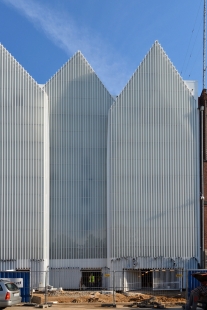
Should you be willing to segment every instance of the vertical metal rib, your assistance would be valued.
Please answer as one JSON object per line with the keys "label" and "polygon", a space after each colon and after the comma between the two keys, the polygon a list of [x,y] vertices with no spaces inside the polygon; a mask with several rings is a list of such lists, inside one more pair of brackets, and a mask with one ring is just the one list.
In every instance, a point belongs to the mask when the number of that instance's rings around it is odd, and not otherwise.
{"label": "vertical metal rib", "polygon": [[[50,219],[50,256],[52,260],[67,259],[81,259],[106,258],[106,163],[107,121],[108,111],[113,101],[113,99],[80,52],[78,52],[65,64],[45,86],[46,91],[49,97],[50,123],[50,166],[51,170],[50,185],[50,210],[51,214]],[[84,266],[89,263],[85,260]]]}
{"label": "vertical metal rib", "polygon": [[[108,143],[108,169],[110,189],[108,186],[108,206],[110,222],[109,228],[111,239],[111,257],[142,257],[142,266],[152,267],[157,265],[153,257],[163,257],[159,264],[161,268],[165,266],[166,258],[181,257],[186,260],[186,265],[190,257],[199,257],[199,245],[198,241],[199,229],[199,215],[197,211],[199,204],[199,161],[198,144],[199,122],[196,102],[190,91],[157,41],[153,46],[110,110],[109,116]],[[151,262],[147,259],[151,257]]]}
{"label": "vertical metal rib", "polygon": [[[47,229],[44,225],[45,210],[49,208],[49,202],[44,200],[44,181],[45,177],[44,162],[45,143],[47,138],[44,134],[44,108],[47,103],[47,99],[45,93],[38,85],[1,44],[0,47],[0,143],[0,157],[1,161],[0,172],[0,197],[1,201],[0,212],[1,226],[0,260],[9,261],[13,260],[18,261],[16,267],[29,267],[29,259],[40,259],[49,258],[45,251],[45,247],[48,243],[44,236]],[[48,170],[47,181],[49,175]]]}

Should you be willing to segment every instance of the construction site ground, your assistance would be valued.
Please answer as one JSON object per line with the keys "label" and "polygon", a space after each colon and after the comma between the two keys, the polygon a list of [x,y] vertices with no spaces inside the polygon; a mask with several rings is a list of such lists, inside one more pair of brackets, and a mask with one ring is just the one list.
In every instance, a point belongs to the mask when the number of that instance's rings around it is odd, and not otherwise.
{"label": "construction site ground", "polygon": [[153,292],[153,294],[145,294],[138,292],[117,293],[117,291],[113,296],[113,292],[101,291],[66,291],[62,290],[64,291],[49,292],[46,296],[44,292],[34,292],[31,299],[32,303],[42,304],[46,303],[61,304],[72,304],[76,305],[87,304],[101,305],[114,303],[114,302],[118,305],[124,305],[133,307],[138,305],[140,309],[141,308],[150,308],[154,307],[159,308],[180,307],[186,303],[185,293],[180,293],[170,292],[170,294],[164,294],[160,295]]}
{"label": "construction site ground", "polygon": [[[102,308],[101,305],[93,304],[56,304],[51,306],[53,307],[49,309],[54,310],[61,310],[65,309],[76,310],[85,310],[83,309],[90,310],[95,310],[95,309],[99,310],[104,309],[102,310],[113,309],[110,307],[106,307]],[[23,310],[31,310],[36,308],[37,307],[32,307],[32,309],[31,309],[31,305],[27,305],[23,304],[22,305],[14,306],[12,306],[12,310],[20,310],[21,307],[22,309]],[[126,306],[128,305],[116,305],[117,310],[118,309],[126,310],[132,309]],[[177,307],[171,307],[171,309],[169,310],[181,310],[183,309],[179,306],[175,306]],[[144,310],[147,310],[147,307],[146,309]],[[148,309],[152,309],[150,308],[148,308]],[[138,308],[133,308],[136,309]]]}

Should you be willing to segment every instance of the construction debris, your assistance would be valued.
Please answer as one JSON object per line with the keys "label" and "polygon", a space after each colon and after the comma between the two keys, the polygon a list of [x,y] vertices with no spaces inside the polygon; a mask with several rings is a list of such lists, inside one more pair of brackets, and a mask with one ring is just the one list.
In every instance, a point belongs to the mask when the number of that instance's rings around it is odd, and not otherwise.
{"label": "construction debris", "polygon": [[[95,303],[106,304],[123,303],[129,306],[134,307],[144,308],[148,307],[161,309],[170,306],[181,306],[186,303],[186,299],[182,295],[174,294],[176,295],[166,296],[142,294],[137,292],[119,293],[116,292],[114,297],[110,290],[107,295],[107,291],[100,292],[94,291],[69,291],[64,290],[58,291],[48,292],[47,297],[47,302],[53,302],[55,301],[59,303]],[[41,292],[35,292],[32,297],[32,301],[41,304],[45,303],[45,294]]]}
{"label": "construction debris", "polygon": [[151,307],[149,308],[156,308],[163,309],[165,308],[165,304],[161,303],[162,302],[157,302],[155,297],[152,297],[148,299],[144,299],[143,301],[139,302],[135,302],[128,306],[131,307],[147,308]]}

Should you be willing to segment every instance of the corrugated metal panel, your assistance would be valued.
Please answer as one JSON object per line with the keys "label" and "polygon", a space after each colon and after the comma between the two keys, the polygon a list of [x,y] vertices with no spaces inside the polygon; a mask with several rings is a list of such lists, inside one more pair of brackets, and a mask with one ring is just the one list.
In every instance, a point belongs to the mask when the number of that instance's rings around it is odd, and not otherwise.
{"label": "corrugated metal panel", "polygon": [[147,257],[145,256],[133,257],[131,255],[124,257],[112,258],[110,261],[110,265],[112,270],[116,270],[119,271],[126,268],[130,268],[135,270],[140,269],[146,269],[150,268],[155,269],[172,269],[176,268],[187,269],[193,268],[197,268],[198,267],[198,263],[197,259],[192,257],[193,258],[171,257],[155,257],[151,256]]}
{"label": "corrugated metal panel", "polygon": [[57,288],[61,287],[65,289],[74,289],[79,290],[80,288],[81,273],[79,268],[51,268],[50,271],[50,285]]}
{"label": "corrugated metal panel", "polygon": [[54,263],[54,259],[101,258],[106,258],[106,155],[107,133],[107,117],[109,108],[113,101],[113,99],[80,52],[78,52],[65,64],[45,86],[45,89],[49,97],[50,125],[50,223],[50,257]]}
{"label": "corrugated metal panel", "polygon": [[47,172],[47,183],[49,174],[44,158],[48,152],[45,147],[48,139],[45,135],[45,130],[44,116],[47,96],[44,92],[20,65],[6,50],[1,44],[0,46],[0,233],[0,261],[4,264],[17,266],[17,260],[23,260],[34,259],[39,259],[48,258],[48,236],[44,233],[48,231],[48,226],[44,226],[44,215],[48,216],[49,206],[49,202],[44,195],[44,186],[48,187],[45,181]]}
{"label": "corrugated metal panel", "polygon": [[194,269],[199,259],[199,150],[198,140],[199,124],[197,102],[161,47],[157,41],[153,46],[111,108],[109,115],[108,142],[108,186],[107,190],[108,200],[109,257],[122,259],[138,257],[141,269],[145,266],[152,268],[159,262],[159,267],[165,267],[166,259],[178,260],[179,267],[185,267],[190,264]]}
{"label": "corrugated metal panel", "polygon": [[[7,279],[14,282],[19,287],[21,292],[22,302],[29,302],[30,300],[30,272],[28,271],[20,271],[22,272],[16,271],[10,271],[4,272],[6,271],[0,271],[0,278],[5,279]],[[18,280],[20,280],[21,283],[16,283],[15,279]]]}

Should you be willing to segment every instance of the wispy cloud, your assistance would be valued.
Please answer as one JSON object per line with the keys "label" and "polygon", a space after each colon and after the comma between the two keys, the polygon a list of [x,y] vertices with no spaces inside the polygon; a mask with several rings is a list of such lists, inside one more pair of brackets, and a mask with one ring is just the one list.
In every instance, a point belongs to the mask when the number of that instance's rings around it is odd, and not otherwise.
{"label": "wispy cloud", "polygon": [[3,0],[5,4],[10,5],[17,9],[22,14],[32,23],[58,46],[61,48],[70,56],[79,50],[83,53],[109,91],[113,94],[119,94],[124,85],[126,84],[128,77],[126,70],[126,66],[124,61],[113,48],[101,40],[97,33],[85,27],[81,29],[68,13],[55,11],[52,7],[47,7],[43,4],[37,1],[31,0]]}

